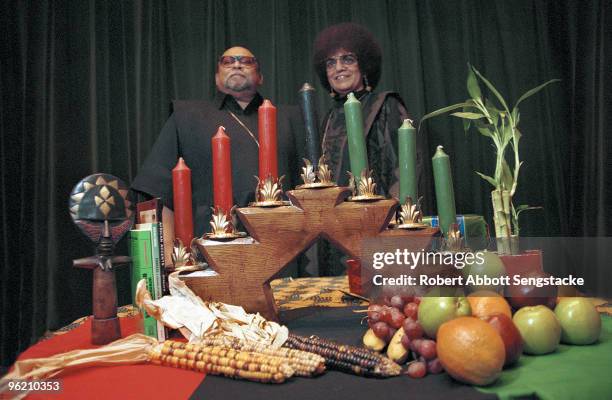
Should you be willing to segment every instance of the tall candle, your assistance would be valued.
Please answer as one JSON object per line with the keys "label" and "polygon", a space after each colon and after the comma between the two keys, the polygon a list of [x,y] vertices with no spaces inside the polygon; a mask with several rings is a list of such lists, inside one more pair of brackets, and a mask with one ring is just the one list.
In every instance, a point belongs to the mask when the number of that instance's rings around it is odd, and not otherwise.
{"label": "tall candle", "polygon": [[408,196],[412,197],[413,202],[417,202],[417,188],[416,165],[416,130],[412,125],[410,120],[406,119],[398,130],[398,143],[399,163],[400,185],[400,203],[404,203]]}
{"label": "tall candle", "polygon": [[318,121],[314,97],[315,88],[308,83],[304,83],[299,92],[299,102],[305,127],[306,135],[306,158],[310,160],[316,170],[318,161],[320,157],[320,141],[318,127]]}
{"label": "tall candle", "polygon": [[456,223],[456,213],[454,192],[449,157],[444,151],[442,146],[438,146],[435,154],[432,159],[435,188],[439,221],[439,225],[442,231],[445,236],[448,231],[451,224]]}
{"label": "tall candle", "polygon": [[259,159],[259,176],[260,180],[265,180],[270,174],[275,181],[278,177],[277,145],[276,118],[276,108],[267,98],[260,107],[258,111]]}
{"label": "tall candle", "polygon": [[364,123],[362,115],[361,104],[355,97],[353,93],[349,93],[347,99],[344,105],[349,153],[350,166],[352,174],[358,179],[364,169],[368,168],[367,156],[364,131]]}
{"label": "tall candle", "polygon": [[230,138],[225,132],[224,127],[220,126],[217,132],[211,139],[212,151],[213,175],[213,188],[214,206],[218,207],[224,211],[228,217],[233,204],[232,179],[232,175],[230,149],[231,143]]}
{"label": "tall candle", "polygon": [[191,241],[194,236],[192,202],[191,171],[181,156],[172,172],[173,192],[174,214],[174,221],[175,237],[181,240],[184,245],[189,248]]}

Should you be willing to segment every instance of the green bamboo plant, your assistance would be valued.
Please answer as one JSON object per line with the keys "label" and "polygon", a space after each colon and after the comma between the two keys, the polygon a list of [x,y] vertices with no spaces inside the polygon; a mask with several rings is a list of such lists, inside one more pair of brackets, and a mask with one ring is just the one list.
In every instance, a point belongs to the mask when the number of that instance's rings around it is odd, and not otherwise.
{"label": "green bamboo plant", "polygon": [[[494,226],[500,254],[514,254],[518,252],[518,238],[520,231],[518,220],[519,216],[523,211],[541,207],[531,207],[526,205],[514,206],[513,197],[517,188],[520,168],[524,162],[520,160],[519,149],[521,134],[518,128],[520,117],[518,105],[523,101],[559,79],[553,79],[525,92],[516,102],[513,108],[509,109],[507,103],[494,86],[474,66],[468,65],[467,90],[470,97],[465,102],[448,106],[425,115],[420,121],[419,130],[422,123],[427,119],[457,110],[462,110],[449,114],[463,120],[466,133],[472,126],[481,134],[492,139],[494,145],[496,157],[495,169],[493,176],[486,175],[480,172],[476,171],[478,175],[493,186],[492,197]],[[497,105],[488,98],[483,97],[479,82],[483,83],[498,101]],[[510,153],[510,163],[506,160]]]}

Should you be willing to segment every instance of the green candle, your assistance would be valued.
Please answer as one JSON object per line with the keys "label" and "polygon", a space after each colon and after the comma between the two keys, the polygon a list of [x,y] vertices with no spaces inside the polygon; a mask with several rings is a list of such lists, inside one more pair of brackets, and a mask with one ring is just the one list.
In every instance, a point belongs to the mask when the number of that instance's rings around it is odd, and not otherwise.
{"label": "green candle", "polygon": [[432,159],[434,180],[435,184],[435,190],[440,228],[445,236],[449,229],[450,225],[456,222],[456,213],[455,202],[449,156],[444,152],[442,146],[438,146],[435,154]]}
{"label": "green candle", "polygon": [[361,104],[355,97],[353,93],[349,93],[347,99],[344,105],[349,153],[350,166],[352,174],[354,175],[356,180],[360,177],[362,171],[368,168],[367,156],[364,131],[364,124],[362,115]]}
{"label": "green candle", "polygon": [[400,177],[400,203],[404,203],[408,196],[412,197],[413,202],[417,202],[417,188],[416,165],[416,131],[409,119],[405,119],[403,123],[398,130],[399,173]]}

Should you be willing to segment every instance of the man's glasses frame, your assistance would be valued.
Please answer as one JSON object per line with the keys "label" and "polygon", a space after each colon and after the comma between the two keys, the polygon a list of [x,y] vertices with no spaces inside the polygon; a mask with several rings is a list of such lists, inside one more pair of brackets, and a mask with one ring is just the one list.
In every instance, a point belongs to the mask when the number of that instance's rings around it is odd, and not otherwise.
{"label": "man's glasses frame", "polygon": [[342,65],[349,66],[353,65],[358,62],[357,55],[350,53],[344,54],[337,57],[331,57],[326,59],[325,62],[326,69],[330,70],[336,67],[338,60]]}
{"label": "man's glasses frame", "polygon": [[224,55],[219,57],[218,64],[223,67],[228,68],[234,65],[237,60],[241,65],[247,68],[251,68],[256,67],[258,63],[256,58],[254,56],[238,55]]}

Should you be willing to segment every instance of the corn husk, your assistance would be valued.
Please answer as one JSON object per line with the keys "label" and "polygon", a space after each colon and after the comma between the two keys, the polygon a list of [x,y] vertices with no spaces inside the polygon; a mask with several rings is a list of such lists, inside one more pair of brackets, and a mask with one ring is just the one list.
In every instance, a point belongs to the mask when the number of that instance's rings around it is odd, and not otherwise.
{"label": "corn husk", "polygon": [[[29,359],[16,362],[12,371],[0,379],[0,394],[8,390],[8,383],[12,380],[34,380],[49,379],[74,370],[94,366],[111,366],[143,363],[149,360],[149,353],[159,342],[155,339],[142,334],[135,334],[115,341],[105,346],[93,349],[75,350],[49,357]],[[16,395],[13,399],[22,399],[29,393],[25,391]]]}
{"label": "corn husk", "polygon": [[157,300],[153,300],[147,290],[144,280],[139,282],[136,291],[136,302],[139,307],[168,327],[179,330],[190,342],[196,342],[209,335],[216,335],[221,334],[247,341],[253,341],[267,344],[273,348],[278,348],[285,342],[288,336],[288,331],[286,327],[265,319],[259,314],[249,314],[241,307],[218,302],[205,302],[191,291],[178,276],[178,271],[169,275],[170,296],[165,296]]}

